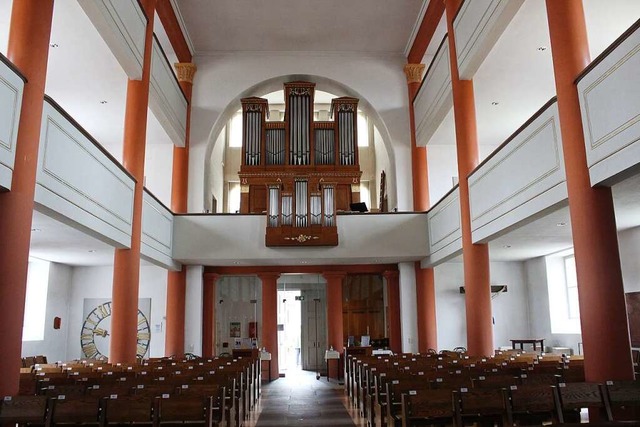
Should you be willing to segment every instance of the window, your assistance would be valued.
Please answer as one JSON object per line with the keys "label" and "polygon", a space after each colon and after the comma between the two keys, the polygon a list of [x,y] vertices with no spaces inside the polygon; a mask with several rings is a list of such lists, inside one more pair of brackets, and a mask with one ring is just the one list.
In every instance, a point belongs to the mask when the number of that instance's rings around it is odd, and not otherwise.
{"label": "window", "polygon": [[242,137],[243,133],[242,124],[242,111],[238,111],[233,117],[230,121],[229,125],[228,144],[229,147],[238,148],[242,148]]}
{"label": "window", "polygon": [[358,112],[357,117],[357,127],[358,147],[369,147],[369,134],[368,121],[366,117],[362,112]]}
{"label": "window", "polygon": [[28,265],[28,271],[26,297],[22,341],[37,341],[44,340],[44,336],[46,312],[47,295],[49,275],[50,262],[34,259],[30,259]]}
{"label": "window", "polygon": [[568,317],[570,319],[575,319],[579,318],[579,310],[578,289],[576,269],[574,256],[568,256],[564,258],[567,295]]}

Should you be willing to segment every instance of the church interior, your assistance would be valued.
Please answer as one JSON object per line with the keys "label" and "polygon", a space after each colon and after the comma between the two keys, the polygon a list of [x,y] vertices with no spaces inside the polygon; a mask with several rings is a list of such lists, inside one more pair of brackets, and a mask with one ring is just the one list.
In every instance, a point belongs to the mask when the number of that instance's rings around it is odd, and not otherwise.
{"label": "church interior", "polygon": [[[0,397],[0,423],[75,423],[186,422],[192,404],[195,420],[208,426],[327,425],[422,425],[427,422],[461,425],[491,420],[500,425],[610,421],[632,416],[617,406],[640,406],[640,286],[640,1],[634,0],[328,0],[324,2],[275,0],[0,0],[0,322]],[[514,406],[528,391],[550,404],[532,419]],[[27,407],[36,413],[33,419],[14,411]],[[303,403],[278,406],[283,398]],[[90,418],[80,417],[84,403]]]}

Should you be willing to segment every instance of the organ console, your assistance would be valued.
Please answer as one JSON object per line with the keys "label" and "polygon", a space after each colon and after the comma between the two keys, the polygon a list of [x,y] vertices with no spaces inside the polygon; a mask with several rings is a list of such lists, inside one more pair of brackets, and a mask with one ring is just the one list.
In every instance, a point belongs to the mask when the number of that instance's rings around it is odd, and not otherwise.
{"label": "organ console", "polygon": [[315,83],[305,82],[284,83],[285,105],[284,122],[268,121],[269,108],[267,99],[253,97],[242,99],[243,129],[242,160],[239,176],[241,184],[241,213],[267,213],[266,246],[334,246],[338,244],[336,212],[340,210],[348,211],[351,203],[359,202],[360,171],[357,141],[357,98],[345,97],[332,99],[330,115],[333,121],[314,121],[314,97]]}

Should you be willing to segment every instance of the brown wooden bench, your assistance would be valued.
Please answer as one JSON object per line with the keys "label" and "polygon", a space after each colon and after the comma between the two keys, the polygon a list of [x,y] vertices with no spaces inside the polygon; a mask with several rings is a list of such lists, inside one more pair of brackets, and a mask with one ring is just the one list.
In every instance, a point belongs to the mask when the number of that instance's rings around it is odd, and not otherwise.
{"label": "brown wooden bench", "polygon": [[50,423],[49,412],[50,399],[45,396],[22,396],[8,396],[0,400],[0,425],[13,425],[17,424],[22,425],[42,426],[49,427]]}

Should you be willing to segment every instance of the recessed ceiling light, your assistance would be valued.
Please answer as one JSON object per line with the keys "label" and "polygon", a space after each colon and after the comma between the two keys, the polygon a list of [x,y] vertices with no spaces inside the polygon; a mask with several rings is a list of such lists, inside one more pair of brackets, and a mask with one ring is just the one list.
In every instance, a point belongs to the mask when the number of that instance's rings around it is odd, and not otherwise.
{"label": "recessed ceiling light", "polygon": [[537,48],[538,51],[542,51],[541,52],[546,50],[548,48],[544,46],[541,46]]}
{"label": "recessed ceiling light", "polygon": [[300,264],[306,264],[309,262],[307,261],[300,261]]}
{"label": "recessed ceiling light", "polygon": [[511,245],[504,245],[501,247],[506,248],[511,248]]}
{"label": "recessed ceiling light", "polygon": [[238,261],[233,261],[232,263],[235,265],[239,265],[241,263]]}
{"label": "recessed ceiling light", "polygon": [[495,106],[499,105],[499,102],[494,101],[490,104],[493,106]]}
{"label": "recessed ceiling light", "polygon": [[33,228],[32,227],[31,232],[38,232],[42,231],[41,229],[37,228]]}
{"label": "recessed ceiling light", "polygon": [[50,46],[52,48],[57,48],[60,46],[56,43],[51,43]]}
{"label": "recessed ceiling light", "polygon": [[108,103],[108,101],[106,100],[101,100],[100,103],[101,104],[103,105]]}
{"label": "recessed ceiling light", "polygon": [[89,253],[94,253],[97,251],[95,250],[88,250]]}
{"label": "recessed ceiling light", "polygon": [[560,222],[555,225],[558,227],[563,227],[567,225],[567,223],[565,222]]}

